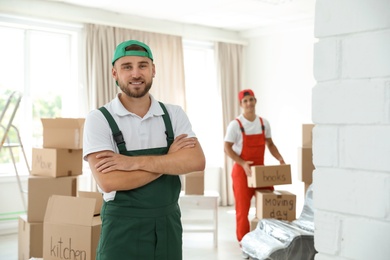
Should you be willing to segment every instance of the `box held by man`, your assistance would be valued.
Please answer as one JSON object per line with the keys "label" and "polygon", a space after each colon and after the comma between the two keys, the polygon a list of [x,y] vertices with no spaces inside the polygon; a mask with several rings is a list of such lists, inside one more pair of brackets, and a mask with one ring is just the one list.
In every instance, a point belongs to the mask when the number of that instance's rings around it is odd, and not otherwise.
{"label": "box held by man", "polygon": [[291,175],[291,166],[288,164],[285,165],[274,165],[252,166],[251,168],[252,172],[251,176],[247,176],[248,187],[255,188],[259,188],[268,187],[276,185],[292,184]]}

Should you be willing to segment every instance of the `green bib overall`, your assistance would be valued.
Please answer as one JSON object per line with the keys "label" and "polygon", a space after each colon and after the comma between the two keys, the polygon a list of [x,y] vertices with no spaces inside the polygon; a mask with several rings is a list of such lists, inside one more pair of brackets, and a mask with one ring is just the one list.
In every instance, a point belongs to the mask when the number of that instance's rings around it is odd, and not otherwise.
{"label": "green bib overall", "polygon": [[[132,190],[116,192],[115,199],[104,203],[101,210],[102,228],[99,242],[97,250],[97,260],[182,260],[182,235],[181,214],[178,202],[181,186],[179,176],[171,175],[163,175],[147,185]],[[100,109],[108,121],[121,154],[129,156],[150,155],[166,154],[174,139],[171,121],[164,105],[160,103],[165,113],[163,117],[165,125],[167,137],[167,147],[155,148],[130,151],[126,151],[125,143],[116,123],[109,112],[103,107]]]}

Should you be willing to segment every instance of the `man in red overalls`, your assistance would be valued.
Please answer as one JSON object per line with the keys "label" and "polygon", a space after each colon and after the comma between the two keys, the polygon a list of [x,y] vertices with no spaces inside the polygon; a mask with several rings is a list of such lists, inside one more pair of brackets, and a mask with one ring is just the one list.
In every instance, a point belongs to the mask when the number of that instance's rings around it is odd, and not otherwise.
{"label": "man in red overalls", "polygon": [[[255,108],[257,102],[253,90],[246,89],[239,92],[238,96],[243,113],[234,120],[229,123],[225,138],[224,149],[225,153],[234,161],[232,172],[233,190],[235,199],[236,219],[236,233],[239,243],[250,230],[248,216],[251,200],[255,193],[255,188],[249,188],[247,184],[247,176],[251,176],[251,165],[264,165],[264,158],[265,146],[267,146],[270,152],[281,164],[285,164],[283,158],[279,152],[271,137],[271,131],[269,123],[267,120],[256,115]],[[249,257],[243,251],[243,259]],[[264,188],[273,190],[273,187]]]}

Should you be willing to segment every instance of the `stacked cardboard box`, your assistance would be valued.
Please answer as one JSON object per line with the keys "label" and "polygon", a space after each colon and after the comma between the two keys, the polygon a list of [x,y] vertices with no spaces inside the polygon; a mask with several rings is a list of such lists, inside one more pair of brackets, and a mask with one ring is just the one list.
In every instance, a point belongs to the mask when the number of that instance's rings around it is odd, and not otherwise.
{"label": "stacked cardboard box", "polygon": [[80,192],[78,197],[55,195],[51,196],[49,199],[44,220],[43,243],[43,259],[60,260],[64,259],[77,260],[77,259],[92,260],[96,259],[96,251],[100,236],[101,228],[100,209],[102,205],[102,197],[101,193],[93,192]]}
{"label": "stacked cardboard box", "polygon": [[27,215],[20,216],[19,221],[18,248],[18,258],[22,260],[29,259],[34,256],[38,258],[43,256],[43,231],[46,208],[49,199],[52,195],[77,196],[77,176],[82,174],[82,135],[84,119],[58,118],[54,119],[42,119],[43,127],[43,148],[33,148],[32,155],[32,163],[31,174],[28,178],[28,200]]}
{"label": "stacked cardboard box", "polygon": [[296,211],[296,196],[288,191],[278,190],[271,191],[271,190],[265,188],[272,186],[290,184],[292,183],[291,174],[291,165],[272,165],[268,166],[252,166],[252,175],[247,177],[248,187],[256,188],[255,194],[256,204],[256,217],[250,221],[250,227],[251,231],[255,229],[259,220],[266,218],[272,218],[282,220],[291,221],[295,219]]}
{"label": "stacked cardboard box", "polygon": [[313,156],[312,149],[312,130],[315,124],[302,124],[302,147],[298,147],[298,179],[304,183],[305,187],[304,194],[306,194],[307,189],[312,182],[312,178],[313,172],[315,168],[313,164],[312,157]]}
{"label": "stacked cardboard box", "polygon": [[204,195],[204,171],[200,171],[196,172],[192,172],[185,175],[184,180],[184,191],[186,195]]}

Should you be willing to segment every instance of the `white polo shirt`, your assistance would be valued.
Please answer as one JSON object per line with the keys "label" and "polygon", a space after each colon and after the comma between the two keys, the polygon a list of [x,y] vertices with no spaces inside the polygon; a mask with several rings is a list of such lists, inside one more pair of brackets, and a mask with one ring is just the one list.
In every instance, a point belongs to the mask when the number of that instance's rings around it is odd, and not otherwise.
{"label": "white polo shirt", "polygon": [[[228,125],[224,141],[227,142],[233,143],[232,149],[237,155],[241,155],[243,143],[242,133],[239,124],[236,120],[232,120]],[[253,122],[248,120],[241,114],[237,118],[239,119],[245,130],[245,135],[262,134],[262,129],[260,120],[258,115]],[[270,125],[267,119],[262,118],[265,129],[265,134],[266,138],[272,138]]]}
{"label": "white polo shirt", "polygon": [[[111,114],[117,124],[123,135],[127,150],[136,150],[163,147],[167,146],[165,130],[165,125],[162,116],[164,113],[159,103],[150,94],[151,100],[151,105],[149,110],[146,115],[142,118],[135,114],[130,112],[124,107],[119,99],[119,95],[104,106]],[[101,111],[96,109],[92,111],[87,115],[84,126],[83,141],[83,156],[85,161],[88,154],[105,150],[113,151],[119,153],[118,148],[113,138],[111,129],[108,122]],[[182,134],[188,134],[188,137],[195,137],[191,124],[187,116],[181,107],[176,105],[166,104],[165,105],[171,120],[174,136],[176,137]],[[113,200],[115,196],[116,192],[115,191],[108,193],[103,192],[105,201]]]}

